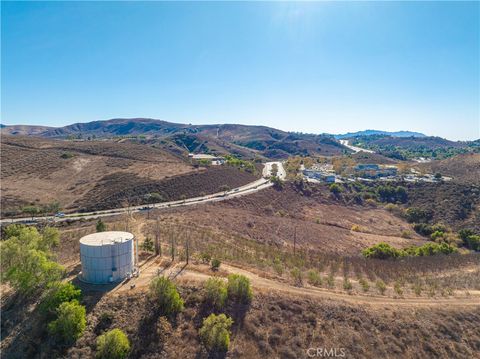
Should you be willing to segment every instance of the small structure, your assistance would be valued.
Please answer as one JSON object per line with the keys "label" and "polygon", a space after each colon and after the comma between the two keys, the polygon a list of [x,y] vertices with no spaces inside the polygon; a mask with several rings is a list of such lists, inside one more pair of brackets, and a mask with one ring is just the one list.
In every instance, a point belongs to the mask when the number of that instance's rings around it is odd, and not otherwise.
{"label": "small structure", "polygon": [[355,171],[359,177],[370,178],[388,177],[397,175],[397,167],[393,166],[383,166],[381,167],[377,164],[359,164],[355,167]]}
{"label": "small structure", "polygon": [[333,173],[309,169],[304,169],[303,172],[304,176],[324,182],[330,183],[334,183],[335,181],[335,176]]}
{"label": "small structure", "polygon": [[132,275],[134,271],[134,237],[132,233],[117,231],[109,231],[90,234],[80,239],[80,251],[82,270],[80,279],[85,282],[95,284],[105,284],[118,282]]}
{"label": "small structure", "polygon": [[213,165],[220,165],[224,164],[225,160],[223,157],[207,154],[196,154],[190,153],[188,156],[193,159],[200,162],[207,162]]}

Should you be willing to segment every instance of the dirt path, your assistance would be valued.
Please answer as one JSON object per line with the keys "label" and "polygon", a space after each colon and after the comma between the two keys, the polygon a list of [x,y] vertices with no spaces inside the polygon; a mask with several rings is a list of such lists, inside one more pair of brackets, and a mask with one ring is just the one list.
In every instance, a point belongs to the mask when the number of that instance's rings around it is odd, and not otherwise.
{"label": "dirt path", "polygon": [[[327,289],[311,287],[297,287],[292,285],[261,277],[255,273],[226,264],[221,265],[222,272],[218,275],[225,275],[231,273],[236,273],[244,275],[249,278],[253,286],[256,291],[274,291],[297,295],[323,299],[339,300],[355,304],[365,304],[377,306],[428,307],[457,307],[480,306],[480,291],[470,291],[470,295],[465,297],[435,298],[393,298],[384,296],[351,294]],[[128,284],[117,287],[113,293],[120,293],[133,290],[138,291],[142,291],[146,289],[151,279],[157,275],[164,275],[174,280],[190,282],[202,282],[208,279],[212,275],[206,271],[193,269],[192,266],[187,266],[183,263],[179,263],[167,268],[159,268],[159,261],[150,261],[142,267],[140,277],[130,280]],[[134,288],[130,287],[134,284]]]}

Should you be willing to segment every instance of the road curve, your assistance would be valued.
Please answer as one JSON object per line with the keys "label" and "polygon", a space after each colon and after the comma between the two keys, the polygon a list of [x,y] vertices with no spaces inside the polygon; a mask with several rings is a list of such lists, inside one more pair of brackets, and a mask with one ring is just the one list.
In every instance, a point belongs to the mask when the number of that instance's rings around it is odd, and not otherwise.
{"label": "road curve", "polygon": [[14,223],[25,223],[34,224],[40,221],[51,220],[58,222],[83,219],[94,219],[103,217],[121,215],[127,213],[134,213],[152,209],[172,208],[226,200],[232,198],[250,194],[270,187],[273,185],[268,178],[271,174],[273,164],[276,164],[278,168],[278,177],[284,181],[286,173],[281,162],[266,162],[262,172],[263,178],[257,180],[242,186],[223,192],[218,192],[213,194],[181,200],[144,205],[135,206],[89,212],[80,212],[67,214],[63,217],[33,217],[35,218],[28,217],[5,219],[0,219],[0,225],[4,225]]}
{"label": "road curve", "polygon": [[342,145],[350,149],[356,153],[360,152],[373,153],[374,153],[374,151],[366,149],[361,148],[356,146],[350,145],[348,140],[339,140]]}

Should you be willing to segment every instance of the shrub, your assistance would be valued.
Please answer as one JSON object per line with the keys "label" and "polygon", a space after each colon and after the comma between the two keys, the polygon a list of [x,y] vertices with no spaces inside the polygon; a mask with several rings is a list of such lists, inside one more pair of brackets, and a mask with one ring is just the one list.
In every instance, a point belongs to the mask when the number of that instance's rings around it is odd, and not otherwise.
{"label": "shrub", "polygon": [[99,218],[96,224],[96,231],[99,232],[103,232],[107,230],[106,224]]}
{"label": "shrub", "polygon": [[96,357],[100,359],[123,359],[127,357],[130,350],[130,343],[127,336],[122,330],[118,329],[113,329],[101,335],[97,338],[97,350]]}
{"label": "shrub", "polygon": [[442,254],[448,255],[449,254],[458,252],[458,249],[449,244],[445,243],[427,243],[423,245],[418,247],[410,247],[405,249],[404,251],[407,255],[418,256],[429,256],[433,255]]}
{"label": "shrub", "polygon": [[322,285],[322,281],[321,277],[318,272],[314,270],[310,270],[307,275],[308,281],[310,284],[317,287]]}
{"label": "shrub", "polygon": [[204,285],[205,293],[205,297],[206,301],[216,308],[221,310],[224,306],[228,295],[226,283],[220,278],[209,278]]}
{"label": "shrub", "polygon": [[329,186],[330,193],[331,192],[336,196],[337,196],[342,192],[342,188],[336,183],[334,183]]}
{"label": "shrub", "polygon": [[362,277],[359,281],[360,286],[361,284],[362,289],[364,292],[368,292],[370,287],[369,283],[363,278]]}
{"label": "shrub", "polygon": [[344,290],[351,291],[353,287],[351,282],[348,278],[344,278],[343,286]]}
{"label": "shrub", "polygon": [[358,225],[355,224],[351,226],[351,231],[360,232],[361,232],[361,227]]}
{"label": "shrub", "polygon": [[235,274],[230,274],[228,277],[228,282],[227,287],[228,297],[238,302],[243,303],[249,303],[251,300],[253,295],[249,279],[243,275]]}
{"label": "shrub", "polygon": [[211,264],[211,268],[213,271],[217,271],[219,268],[221,264],[221,261],[218,259],[214,258],[213,260],[212,258]]}
{"label": "shrub", "polygon": [[467,239],[463,242],[465,242],[465,246],[470,249],[477,251],[480,251],[480,236],[478,235],[471,235],[467,237]]}
{"label": "shrub", "polygon": [[276,273],[281,276],[282,275],[284,270],[283,265],[280,259],[279,258],[275,258],[273,262],[272,266]]}
{"label": "shrub", "polygon": [[71,343],[76,341],[83,333],[86,327],[86,312],[85,307],[81,305],[75,299],[74,301],[61,303],[57,310],[57,319],[49,323],[48,328],[49,332],[61,341],[65,343]]}
{"label": "shrub", "polygon": [[160,311],[164,315],[173,315],[183,310],[184,306],[184,303],[179,294],[175,286],[172,281],[165,277],[157,277],[150,282],[149,292],[151,299],[155,301]]}
{"label": "shrub", "polygon": [[381,242],[369,248],[363,250],[362,253],[364,257],[368,258],[385,259],[392,258],[396,258],[400,256],[401,255],[399,250],[398,250],[386,243]]}
{"label": "shrub", "polygon": [[203,324],[199,331],[199,335],[202,342],[208,351],[213,352],[223,352],[227,351],[230,343],[230,330],[233,320],[229,317],[224,314],[216,315],[212,314],[203,320]]}
{"label": "shrub", "polygon": [[401,233],[401,237],[406,239],[410,239],[411,237],[411,232],[407,230],[403,230]]}
{"label": "shrub", "polygon": [[400,296],[404,295],[403,294],[403,290],[401,284],[402,283],[396,282],[394,284],[394,291]]}
{"label": "shrub", "polygon": [[326,280],[327,282],[328,287],[330,288],[334,288],[335,284],[335,281],[333,273],[330,273],[327,278]]}
{"label": "shrub", "polygon": [[46,295],[42,301],[39,308],[43,313],[48,314],[53,314],[60,304],[65,302],[69,302],[75,300],[79,301],[81,298],[81,290],[79,289],[71,283],[54,282],[50,286],[48,291]]}
{"label": "shrub", "polygon": [[385,291],[386,291],[386,287],[385,283],[381,280],[380,279],[376,281],[376,287],[381,294],[384,295]]}
{"label": "shrub", "polygon": [[141,246],[142,250],[149,252],[154,252],[154,245],[153,241],[150,237],[146,237],[144,241]]}
{"label": "shrub", "polygon": [[299,268],[296,267],[292,269],[290,273],[294,281],[295,285],[300,286],[303,284],[303,278],[302,273]]}
{"label": "shrub", "polygon": [[62,155],[60,157],[63,159],[69,159],[74,157],[74,154],[69,152],[64,152],[66,153],[62,153]]}
{"label": "shrub", "polygon": [[425,222],[431,219],[432,215],[431,213],[419,208],[413,207],[409,207],[405,212],[405,216],[408,222],[412,223],[415,222]]}
{"label": "shrub", "polygon": [[211,259],[211,254],[210,254],[206,252],[202,252],[200,255],[200,259],[202,262],[202,263],[206,264],[210,263]]}

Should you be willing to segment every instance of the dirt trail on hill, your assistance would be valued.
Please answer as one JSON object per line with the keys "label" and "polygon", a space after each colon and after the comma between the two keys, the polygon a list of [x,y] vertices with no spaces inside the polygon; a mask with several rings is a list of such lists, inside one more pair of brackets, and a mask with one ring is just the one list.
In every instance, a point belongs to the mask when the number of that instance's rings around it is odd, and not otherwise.
{"label": "dirt trail on hill", "polygon": [[[307,287],[297,287],[292,285],[261,277],[255,273],[226,264],[222,263],[221,271],[218,276],[235,273],[244,275],[250,279],[252,285],[256,291],[276,291],[290,294],[324,299],[339,300],[354,304],[364,304],[376,306],[429,307],[463,307],[480,306],[480,291],[471,291],[468,297],[454,298],[394,298],[382,296],[370,296],[354,294],[349,294],[321,288]],[[127,291],[144,291],[152,278],[157,275],[163,275],[168,277],[173,280],[202,282],[213,276],[200,270],[187,269],[186,263],[179,263],[171,267],[165,268],[159,267],[157,261],[151,261],[144,264],[140,277],[131,280],[127,283],[116,288],[112,293],[121,293]]]}

